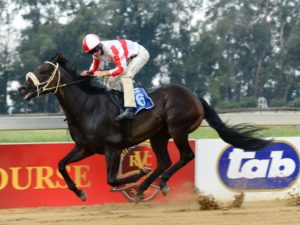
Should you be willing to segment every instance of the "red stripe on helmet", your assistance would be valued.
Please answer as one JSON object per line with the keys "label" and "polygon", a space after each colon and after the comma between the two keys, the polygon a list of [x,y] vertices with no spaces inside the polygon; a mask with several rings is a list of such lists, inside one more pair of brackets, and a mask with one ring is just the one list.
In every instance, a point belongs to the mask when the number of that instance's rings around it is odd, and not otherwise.
{"label": "red stripe on helmet", "polygon": [[89,52],[90,50],[87,44],[87,40],[86,39],[88,38],[85,37],[82,42],[82,45],[83,49],[85,52]]}

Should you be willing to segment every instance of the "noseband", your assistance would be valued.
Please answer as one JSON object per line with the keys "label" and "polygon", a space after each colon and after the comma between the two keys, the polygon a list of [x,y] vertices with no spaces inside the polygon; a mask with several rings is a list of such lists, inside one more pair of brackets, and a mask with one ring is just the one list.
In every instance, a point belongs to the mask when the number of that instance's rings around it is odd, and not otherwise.
{"label": "noseband", "polygon": [[[41,82],[38,79],[36,75],[32,72],[28,72],[26,75],[26,81],[31,80],[36,88],[37,96],[46,91],[52,90],[55,89],[53,93],[54,94],[56,93],[59,87],[66,86],[66,84],[64,84],[60,85],[60,80],[61,76],[58,63],[55,64],[49,61],[45,61],[45,63],[51,64],[55,69],[53,71],[51,75],[47,81]],[[52,87],[49,87],[50,83],[54,80],[55,76],[58,76],[56,85]]]}

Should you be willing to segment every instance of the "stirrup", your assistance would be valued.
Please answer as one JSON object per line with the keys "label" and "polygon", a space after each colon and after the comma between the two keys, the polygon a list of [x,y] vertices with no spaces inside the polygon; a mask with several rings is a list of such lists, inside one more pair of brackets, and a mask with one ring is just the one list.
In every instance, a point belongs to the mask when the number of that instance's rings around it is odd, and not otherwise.
{"label": "stirrup", "polygon": [[136,108],[126,108],[124,112],[123,112],[119,115],[116,117],[116,121],[118,121],[126,119],[132,120],[135,119],[135,114],[134,109]]}

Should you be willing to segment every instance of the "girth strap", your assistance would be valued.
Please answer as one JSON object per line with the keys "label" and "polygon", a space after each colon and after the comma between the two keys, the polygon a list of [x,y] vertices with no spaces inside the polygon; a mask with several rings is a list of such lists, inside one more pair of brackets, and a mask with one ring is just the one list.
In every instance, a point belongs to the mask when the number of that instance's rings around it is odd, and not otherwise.
{"label": "girth strap", "polygon": [[106,90],[105,93],[112,103],[119,109],[120,113],[124,112],[124,105],[123,92],[122,92],[115,90]]}

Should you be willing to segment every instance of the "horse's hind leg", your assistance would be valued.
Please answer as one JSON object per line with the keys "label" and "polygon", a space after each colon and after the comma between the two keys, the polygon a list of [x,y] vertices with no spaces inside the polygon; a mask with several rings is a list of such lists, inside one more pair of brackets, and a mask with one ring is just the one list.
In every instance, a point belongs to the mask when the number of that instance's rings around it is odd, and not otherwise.
{"label": "horse's hind leg", "polygon": [[163,134],[162,132],[160,133],[150,139],[150,142],[157,159],[157,167],[144,181],[140,186],[137,192],[136,199],[136,203],[137,203],[143,200],[143,194],[146,189],[167,169],[171,164],[171,161],[167,149],[168,141],[170,137],[168,134]]}
{"label": "horse's hind leg", "polygon": [[163,194],[166,195],[169,189],[167,185],[167,182],[173,174],[183,167],[189,162],[194,159],[194,154],[189,144],[188,139],[188,135],[178,134],[174,135],[172,135],[172,136],[180,154],[180,160],[176,163],[162,175],[160,184],[160,188]]}
{"label": "horse's hind leg", "polygon": [[85,201],[86,199],[86,194],[83,190],[79,190],[76,186],[76,185],[71,178],[68,173],[66,169],[66,166],[71,163],[79,161],[89,156],[93,155],[93,153],[87,151],[80,147],[76,145],[75,145],[73,149],[59,162],[58,167],[59,171],[63,177],[69,189],[73,191],[77,196],[81,198],[81,200]]}

